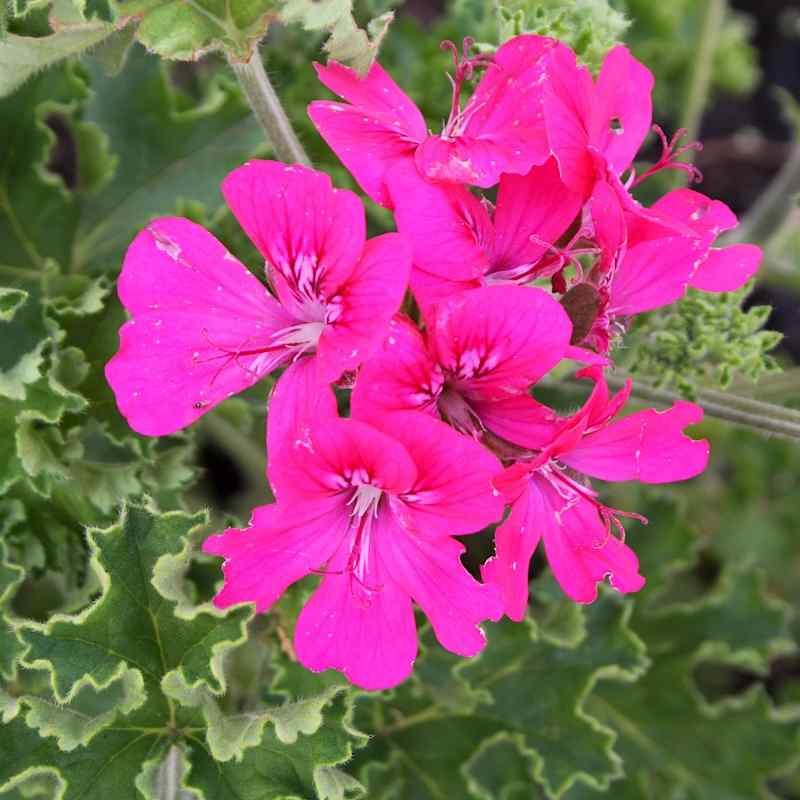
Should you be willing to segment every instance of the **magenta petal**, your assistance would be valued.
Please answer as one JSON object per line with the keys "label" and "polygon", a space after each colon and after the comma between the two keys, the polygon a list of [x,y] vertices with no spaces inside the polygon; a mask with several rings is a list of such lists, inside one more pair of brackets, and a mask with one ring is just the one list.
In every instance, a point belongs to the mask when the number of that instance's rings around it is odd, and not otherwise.
{"label": "magenta petal", "polygon": [[722,248],[712,248],[707,257],[700,265],[691,280],[690,287],[711,292],[723,292],[736,291],[756,274],[763,258],[763,252],[758,246],[750,244],[740,244]]}
{"label": "magenta petal", "polygon": [[417,536],[398,527],[394,535],[386,537],[386,553],[391,562],[392,575],[401,587],[412,596],[431,622],[438,641],[447,649],[462,656],[473,656],[483,648],[487,641],[479,625],[483,620],[498,620],[502,614],[502,601],[497,587],[478,583],[467,571],[460,559],[465,547],[454,539],[442,538],[433,541],[423,536]]}
{"label": "magenta petal", "polygon": [[687,188],[670,191],[655,203],[651,210],[685,225],[697,233],[715,238],[721,233],[735,228],[737,224],[737,217],[725,203],[709,198],[703,194]]}
{"label": "magenta petal", "polygon": [[555,578],[566,594],[576,603],[591,603],[597,598],[597,584],[607,579],[614,588],[623,593],[635,592],[642,588],[645,582],[639,571],[638,560],[634,552],[624,543],[609,533],[592,503],[582,498],[575,503],[564,501],[548,482],[539,476],[533,476],[531,490],[532,502],[537,504],[535,511],[542,529],[547,560]]}
{"label": "magenta petal", "polygon": [[397,314],[391,321],[381,349],[360,368],[354,389],[351,396],[351,413],[354,418],[369,422],[373,417],[392,411],[406,411],[417,410],[437,416],[436,400],[442,384],[441,374],[428,352],[422,335],[410,319]]}
{"label": "magenta petal", "polygon": [[541,537],[542,523],[541,516],[543,512],[537,496],[526,487],[522,494],[513,502],[510,515],[497,529],[495,536],[495,555],[482,565],[481,572],[484,581],[498,586],[503,593],[504,612],[511,620],[520,621],[524,618],[527,610],[529,591],[529,569],[530,561]]}
{"label": "magenta petal", "polygon": [[595,94],[596,101],[591,120],[590,141],[605,157],[612,170],[619,175],[629,167],[650,129],[652,121],[652,92],[654,81],[652,73],[642,64],[633,57],[625,46],[619,45],[607,53],[597,79]]}
{"label": "magenta petal", "polygon": [[544,87],[543,105],[547,134],[552,152],[558,164],[563,181],[574,190],[586,197],[590,194],[595,180],[596,172],[594,160],[589,151],[589,125],[592,113],[595,90],[591,75],[586,67],[579,67],[574,53],[565,46],[552,51],[548,61],[548,80]]}
{"label": "magenta petal", "polygon": [[279,273],[290,287],[302,293],[328,296],[334,294],[351,274],[361,254],[365,240],[365,216],[362,202],[353,192],[333,188],[329,176],[301,165],[288,165],[273,161],[253,160],[232,171],[223,181],[222,188],[226,201],[242,227],[265,258],[269,267]]}
{"label": "magenta petal", "polygon": [[558,419],[552,410],[526,394],[521,394],[506,398],[485,400],[481,398],[472,401],[472,405],[485,428],[506,440],[525,448],[542,449],[551,442],[558,424]]}
{"label": "magenta petal", "polygon": [[698,249],[700,241],[679,237],[668,237],[644,242],[628,249],[611,283],[609,311],[618,315],[628,316],[668,305],[683,296],[702,256]]}
{"label": "magenta petal", "polygon": [[441,421],[417,412],[396,412],[373,418],[372,423],[401,443],[416,464],[417,476],[412,487],[392,504],[402,524],[412,533],[427,536],[462,535],[472,533],[496,521],[502,516],[504,505],[499,495],[492,487],[492,480],[502,469],[495,456],[470,438],[458,433]]}
{"label": "magenta petal", "polygon": [[533,264],[546,253],[548,246],[557,242],[577,217],[582,204],[581,196],[567,187],[562,181],[555,160],[550,158],[545,164],[533,168],[525,175],[503,175],[500,180],[494,221],[495,235],[492,272],[528,263]]}
{"label": "magenta petal", "polygon": [[651,409],[635,413],[585,436],[577,448],[560,457],[562,461],[578,471],[603,480],[614,481],[637,480],[646,483],[666,483],[694,477],[706,468],[709,455],[709,446],[707,440],[692,440],[683,433],[685,427],[699,423],[704,413],[700,407],[691,403],[681,401],[662,412]]}
{"label": "magenta petal", "polygon": [[208,537],[202,546],[205,552],[224,557],[223,570],[226,584],[213,600],[216,606],[223,608],[243,602],[254,602],[258,612],[266,611],[283,593],[287,587],[323,564],[331,557],[348,529],[350,518],[337,502],[309,503],[288,513],[276,504],[255,508],[247,529],[229,529],[221,534]]}
{"label": "magenta petal", "polygon": [[[351,682],[367,690],[387,689],[400,683],[411,674],[417,651],[416,630],[411,600],[407,591],[396,583],[394,562],[384,560],[384,550],[392,551],[391,546],[384,547],[385,540],[395,534],[379,517],[373,524],[373,537],[368,545],[371,549],[363,585],[346,569],[351,540],[346,541],[335,558],[327,565],[322,583],[301,611],[296,626],[294,645],[299,661],[306,667],[314,671],[333,669],[343,673]],[[391,574],[387,566],[391,562]]]}
{"label": "magenta petal", "polygon": [[364,190],[375,202],[388,208],[392,207],[390,196],[384,184],[385,173],[393,165],[406,160],[412,163],[415,148],[427,135],[426,125],[418,109],[394,82],[378,63],[373,64],[367,76],[361,79],[354,71],[332,61],[326,67],[315,65],[320,79],[329,89],[345,99],[347,103],[317,101],[310,104],[308,113],[321,135],[354,176]]}
{"label": "magenta petal", "polygon": [[486,398],[503,398],[526,391],[562,359],[571,335],[571,323],[562,306],[548,293],[538,288],[512,285],[495,285],[481,288],[450,298],[436,307],[435,316],[430,332],[432,346],[442,367],[459,377],[463,391]]}
{"label": "magenta petal", "polygon": [[152,221],[134,240],[127,252],[118,285],[121,301],[135,317],[120,329],[121,349],[106,366],[106,376],[114,392],[121,412],[135,431],[147,435],[165,435],[182,429],[223,400],[255,383],[287,358],[285,349],[272,346],[272,335],[294,322],[269,293],[264,286],[205,229],[185,219],[165,218]]}
{"label": "magenta petal", "polygon": [[292,439],[313,423],[338,418],[336,401],[329,384],[320,382],[315,358],[303,357],[293,362],[284,372],[277,382],[269,399],[267,419],[267,453],[270,461],[279,460],[286,447],[292,447]]}
{"label": "magenta petal", "polygon": [[[491,251],[494,236],[491,220],[485,206],[463,186],[430,183],[422,178],[413,164],[404,164],[388,172],[387,181],[395,206],[395,216],[398,229],[412,243],[414,264],[412,282],[420,270],[454,284],[454,291],[458,283],[479,280],[489,268],[488,255]],[[415,282],[414,288],[423,304],[431,303]]]}
{"label": "magenta petal", "polygon": [[336,315],[323,331],[317,347],[317,362],[321,377],[327,381],[336,380],[344,370],[354,369],[378,349],[387,331],[391,318],[399,308],[406,290],[411,263],[411,249],[406,239],[399,234],[389,233],[368,240],[362,255],[351,276],[329,303],[338,309]]}

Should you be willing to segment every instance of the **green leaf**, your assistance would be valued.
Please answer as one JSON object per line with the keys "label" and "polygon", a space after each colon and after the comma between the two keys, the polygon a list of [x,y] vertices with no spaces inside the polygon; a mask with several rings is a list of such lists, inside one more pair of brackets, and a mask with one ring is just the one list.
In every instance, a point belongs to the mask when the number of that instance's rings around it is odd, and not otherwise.
{"label": "green leaf", "polygon": [[62,701],[69,700],[82,685],[89,683],[98,688],[104,687],[117,675],[121,665],[133,666],[152,680],[159,681],[168,671],[179,670],[191,686],[204,682],[214,694],[224,690],[221,663],[224,653],[245,639],[244,623],[252,613],[242,608],[226,614],[209,605],[186,610],[185,603],[169,600],[159,593],[152,582],[152,575],[162,570],[159,561],[166,557],[174,570],[188,567],[188,545],[184,540],[191,530],[206,521],[202,514],[192,516],[177,512],[158,515],[139,507],[129,507],[119,523],[105,531],[93,530],[88,533],[93,567],[100,576],[103,593],[97,601],[78,616],[57,615],[45,625],[27,624],[22,631],[22,638],[31,646],[25,661],[32,667],[50,669],[55,696]]}
{"label": "green leaf", "polygon": [[680,795],[688,800],[750,800],[755,797],[772,797],[765,789],[766,778],[783,771],[796,755],[797,726],[787,716],[777,713],[760,686],[711,705],[703,699],[692,676],[697,663],[711,661],[764,672],[769,656],[793,646],[787,638],[788,607],[764,597],[762,581],[753,573],[727,575],[714,593],[695,603],[675,605],[662,610],[641,612],[634,616],[633,626],[645,640],[653,656],[652,665],[642,679],[623,689],[613,684],[604,684],[588,699],[587,710],[619,733],[616,746],[626,766],[626,779],[613,786],[614,796],[629,799]]}
{"label": "green leaf", "polygon": [[21,290],[4,288],[0,287],[0,322],[8,322],[12,320],[17,311],[27,300],[29,296],[27,292]]}
{"label": "green leaf", "polygon": [[10,680],[15,679],[17,662],[25,650],[25,646],[17,635],[15,624],[9,616],[8,607],[24,577],[24,571],[18,566],[10,563],[6,560],[7,552],[5,543],[0,538],[0,677]]}
{"label": "green leaf", "polygon": [[114,26],[102,23],[92,23],[84,25],[66,27],[47,36],[33,37],[10,34],[0,42],[0,97],[8,95],[36,73],[54,64],[71,56],[76,55],[101,42],[114,32]]}
{"label": "green leaf", "polygon": [[[477,658],[455,665],[455,674],[472,700],[457,707],[434,704],[417,689],[402,687],[388,702],[370,699],[362,702],[357,723],[365,730],[371,713],[377,722],[370,745],[355,758],[372,798],[417,797],[421,798],[470,797],[469,785],[477,779],[470,772],[470,765],[497,736],[514,743],[524,763],[528,784],[538,783],[547,797],[559,797],[577,781],[604,790],[621,772],[620,758],[612,750],[615,734],[584,711],[584,703],[598,681],[635,681],[646,665],[641,644],[627,626],[631,606],[620,604],[606,592],[602,600],[587,609],[584,629],[578,632],[574,620],[568,624],[550,617],[557,633],[553,635],[529,620],[521,624],[505,621],[488,629],[488,646]],[[572,609],[565,616],[580,615],[580,609]]]}
{"label": "green leaf", "polygon": [[99,127],[108,138],[110,150],[118,160],[114,177],[100,192],[88,197],[84,205],[71,257],[73,271],[88,267],[106,270],[119,264],[125,249],[137,231],[155,215],[173,213],[176,206],[189,199],[205,206],[210,215],[223,206],[219,186],[223,177],[264,145],[263,134],[232,79],[220,72],[210,79],[199,101],[191,103],[169,86],[162,63],[136,48],[131,54],[124,72],[115,78],[107,77],[99,67],[89,66],[94,97],[86,108],[85,119]]}
{"label": "green leaf", "polygon": [[161,797],[158,786],[171,783],[184,789],[183,797],[210,800],[285,800],[351,796],[355,783],[334,772],[364,740],[350,725],[350,709],[341,687],[291,704],[228,715],[222,705],[226,682],[222,669],[223,656],[242,644],[251,609],[240,607],[222,613],[208,604],[192,605],[184,582],[190,559],[190,540],[206,517],[175,512],[159,514],[145,508],[129,507],[118,524],[104,531],[89,531],[94,566],[101,576],[102,595],[84,611],[73,615],[58,615],[45,625],[23,622],[23,637],[31,646],[26,665],[49,674],[52,691],[4,701],[6,723],[0,730],[0,792],[38,775],[50,775],[60,784],[56,796],[65,800],[101,800],[113,796],[125,800]]}
{"label": "green leaf", "polygon": [[330,32],[324,47],[330,58],[351,66],[360,74],[366,74],[377,56],[379,47],[395,15],[391,12],[384,13],[369,22],[366,31],[358,26],[353,15],[353,0],[283,0],[281,11],[281,18],[284,22],[301,24],[306,30]]}
{"label": "green leaf", "polygon": [[103,689],[97,690],[90,686],[82,687],[68,706],[50,698],[26,697],[24,702],[29,710],[25,718],[26,724],[39,732],[42,737],[55,736],[60,749],[67,752],[75,750],[79,746],[85,747],[95,736],[114,721],[118,715],[126,715],[146,702],[142,674],[135,670],[123,670],[122,674]]}
{"label": "green leaf", "polygon": [[195,60],[210,50],[221,49],[237,60],[248,61],[256,43],[263,37],[276,12],[276,0],[158,0],[123,0],[117,4],[122,16],[134,15],[142,18],[136,34],[139,41],[150,50],[165,58],[184,60]]}

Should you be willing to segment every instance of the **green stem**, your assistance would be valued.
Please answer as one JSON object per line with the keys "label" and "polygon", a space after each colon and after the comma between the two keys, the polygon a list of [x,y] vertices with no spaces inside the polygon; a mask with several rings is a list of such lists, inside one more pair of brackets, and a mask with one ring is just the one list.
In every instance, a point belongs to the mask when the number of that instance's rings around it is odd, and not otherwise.
{"label": "green stem", "polygon": [[[695,50],[695,57],[685,96],[684,109],[679,127],[688,130],[686,141],[693,142],[698,139],[703,115],[708,99],[713,71],[713,61],[726,11],[726,0],[705,0],[705,9]],[[685,160],[690,163],[694,158],[694,152],[690,150]],[[680,181],[684,173],[679,172],[676,180]]]}
{"label": "green stem", "polygon": [[800,191],[800,140],[795,145],[788,160],[759,199],[743,219],[734,233],[726,238],[726,243],[734,242],[751,242],[765,244],[775,232],[779,230],[791,212],[797,208],[795,198]]}
{"label": "green stem", "polygon": [[[800,442],[800,421],[793,410],[743,397],[714,392],[700,391],[698,395],[698,401],[705,411],[707,415],[766,434]],[[685,399],[679,394],[638,381],[634,381],[631,397],[649,402],[672,403]],[[609,385],[615,388],[621,388],[627,376],[611,375],[607,377]]]}
{"label": "green stem", "polygon": [[707,102],[712,79],[714,54],[717,48],[726,10],[726,0],[706,0],[704,13],[695,56],[691,77],[686,96],[686,100],[681,127],[688,129],[688,137],[691,142],[698,137],[703,112]]}
{"label": "green stem", "polygon": [[182,752],[178,746],[173,744],[169,749],[166,758],[157,772],[155,797],[159,800],[180,800],[181,794],[181,785],[184,769]]}
{"label": "green stem", "polygon": [[229,58],[230,65],[236,75],[254,114],[264,130],[277,158],[283,162],[310,165],[310,161],[301,144],[266,73],[257,47],[247,62],[237,62]]}

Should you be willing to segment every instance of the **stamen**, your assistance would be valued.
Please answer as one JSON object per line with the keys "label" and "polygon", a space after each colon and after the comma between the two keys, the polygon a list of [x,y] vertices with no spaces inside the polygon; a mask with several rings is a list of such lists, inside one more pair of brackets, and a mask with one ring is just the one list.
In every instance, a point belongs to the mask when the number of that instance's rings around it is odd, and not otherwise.
{"label": "stamen", "polygon": [[660,126],[654,125],[652,129],[660,139],[662,147],[662,154],[658,161],[644,173],[631,181],[630,188],[637,186],[653,175],[665,169],[675,169],[685,171],[689,177],[689,182],[702,182],[703,178],[702,172],[692,163],[677,161],[680,157],[688,152],[700,152],[703,148],[702,142],[697,141],[679,146],[680,140],[689,132],[684,128],[678,129],[671,140],[667,140],[666,134]]}
{"label": "stamen", "polygon": [[493,56],[489,54],[479,54],[472,56],[468,53],[475,43],[471,37],[465,37],[462,43],[462,50],[460,54],[456,45],[450,40],[442,41],[440,46],[442,50],[450,51],[453,57],[454,65],[454,76],[448,76],[452,86],[452,96],[450,114],[442,132],[442,138],[453,138],[461,133],[474,113],[479,109],[480,105],[470,107],[470,104],[462,113],[461,106],[461,93],[464,82],[472,78],[476,69],[487,66],[493,61]]}

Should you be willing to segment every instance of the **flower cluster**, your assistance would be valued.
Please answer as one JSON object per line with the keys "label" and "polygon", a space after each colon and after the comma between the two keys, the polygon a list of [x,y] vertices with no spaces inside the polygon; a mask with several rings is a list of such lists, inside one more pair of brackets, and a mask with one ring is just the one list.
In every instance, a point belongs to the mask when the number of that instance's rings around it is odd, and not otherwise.
{"label": "flower cluster", "polygon": [[[757,270],[761,251],[749,245],[715,248],[716,237],[737,223],[727,206],[688,189],[673,191],[648,208],[633,199],[631,189],[660,169],[692,169],[677,159],[685,149],[661,135],[664,151],[658,163],[637,177],[631,163],[651,127],[652,75],[621,46],[608,53],[596,80],[563,43],[539,36],[519,36],[489,56],[455,52],[452,108],[441,133],[431,135],[418,109],[377,63],[364,78],[336,63],[317,68],[322,83],[344,100],[313,102],[308,111],[320,132],[372,200],[394,211],[398,232],[366,240],[364,208],[354,193],[333,188],[328,176],[302,166],[255,160],[231,172],[221,187],[228,205],[265,260],[266,287],[204,229],[185,219],[158,218],[137,236],[127,254],[119,282],[119,295],[132,317],[121,329],[121,348],[106,369],[120,409],[135,430],[148,435],[171,434],[279,367],[285,367],[269,400],[267,434],[268,474],[277,502],[255,509],[249,527],[209,537],[204,550],[224,557],[225,584],[215,600],[220,607],[248,601],[264,612],[296,581],[312,573],[322,580],[296,622],[295,647],[299,660],[312,670],[337,669],[366,689],[388,688],[410,675],[417,647],[412,600],[423,610],[444,648],[468,657],[484,647],[481,621],[525,616],[529,563],[540,540],[562,590],[577,603],[593,602],[604,579],[621,592],[635,592],[645,584],[621,520],[643,517],[605,505],[589,480],[664,483],[694,477],[707,466],[708,444],[683,433],[703,416],[701,408],[683,401],[664,411],[644,410],[620,418],[631,384],[612,397],[603,374],[633,315],[677,301],[690,286],[707,291],[735,290]],[[594,385],[582,409],[565,417],[533,398],[532,387],[566,358]],[[457,539],[495,523],[495,552],[475,579],[460,562],[464,547]],[[331,384],[350,392],[350,419],[340,418]],[[476,89],[462,106],[463,84],[480,74]]]}

